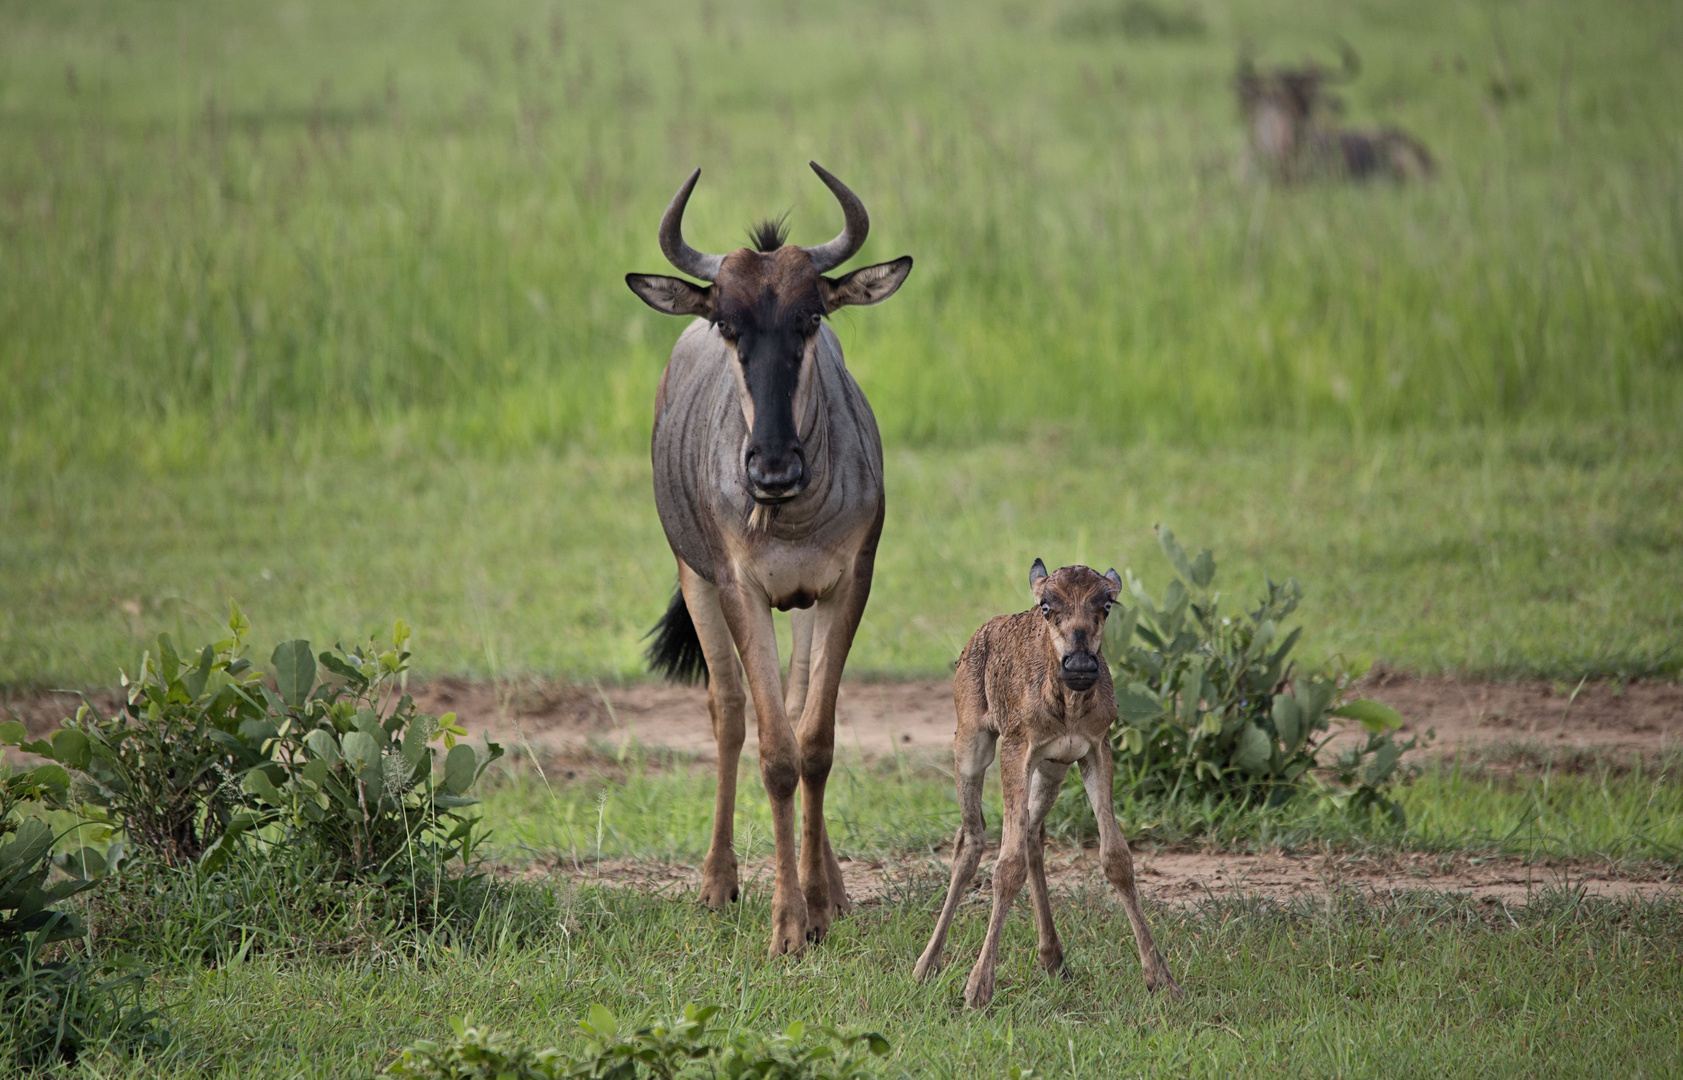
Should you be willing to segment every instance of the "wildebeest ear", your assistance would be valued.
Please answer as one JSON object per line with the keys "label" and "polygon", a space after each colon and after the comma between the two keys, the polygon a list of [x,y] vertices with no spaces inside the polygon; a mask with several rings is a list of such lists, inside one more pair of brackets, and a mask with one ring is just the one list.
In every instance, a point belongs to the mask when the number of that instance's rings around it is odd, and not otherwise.
{"label": "wildebeest ear", "polygon": [[630,289],[652,308],[664,314],[709,317],[713,309],[713,290],[711,286],[703,288],[679,278],[661,275],[627,274],[625,280]]}
{"label": "wildebeest ear", "polygon": [[1030,568],[1029,577],[1031,589],[1038,598],[1043,584],[1048,577],[1048,573],[1042,560],[1037,557]]}
{"label": "wildebeest ear", "polygon": [[845,306],[862,306],[876,304],[888,298],[902,285],[912,268],[913,260],[909,255],[892,261],[861,268],[839,278],[821,278],[821,290],[828,313]]}
{"label": "wildebeest ear", "polygon": [[1103,576],[1112,584],[1112,595],[1113,599],[1119,596],[1122,588],[1122,581],[1116,570],[1113,567],[1108,569]]}

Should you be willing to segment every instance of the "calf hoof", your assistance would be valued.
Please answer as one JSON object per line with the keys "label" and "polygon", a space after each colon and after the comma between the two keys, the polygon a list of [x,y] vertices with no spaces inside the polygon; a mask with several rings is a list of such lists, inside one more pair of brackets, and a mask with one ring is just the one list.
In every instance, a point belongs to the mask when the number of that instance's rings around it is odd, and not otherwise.
{"label": "calf hoof", "polygon": [[921,983],[939,972],[943,966],[943,957],[938,954],[932,955],[925,953],[918,960],[914,966],[913,972],[914,980]]}
{"label": "calf hoof", "polygon": [[699,892],[699,900],[712,910],[720,910],[739,899],[739,890],[735,873],[731,872],[728,876],[705,876]]}
{"label": "calf hoof", "polygon": [[1156,971],[1148,972],[1146,976],[1146,983],[1149,990],[1153,992],[1161,992],[1172,998],[1177,999],[1185,997],[1185,992],[1173,978],[1165,967]]}
{"label": "calf hoof", "polygon": [[1063,973],[1067,976],[1064,953],[1060,947],[1052,950],[1039,950],[1038,955],[1038,963],[1042,969],[1051,974]]}

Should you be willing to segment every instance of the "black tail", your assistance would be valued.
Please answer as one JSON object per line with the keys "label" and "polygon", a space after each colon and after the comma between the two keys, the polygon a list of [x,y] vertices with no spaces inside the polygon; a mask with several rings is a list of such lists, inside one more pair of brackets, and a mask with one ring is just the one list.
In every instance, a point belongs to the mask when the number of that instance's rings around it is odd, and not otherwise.
{"label": "black tail", "polygon": [[706,684],[709,675],[700,641],[681,591],[676,589],[667,610],[647,636],[654,639],[645,653],[650,668],[670,681],[687,684]]}

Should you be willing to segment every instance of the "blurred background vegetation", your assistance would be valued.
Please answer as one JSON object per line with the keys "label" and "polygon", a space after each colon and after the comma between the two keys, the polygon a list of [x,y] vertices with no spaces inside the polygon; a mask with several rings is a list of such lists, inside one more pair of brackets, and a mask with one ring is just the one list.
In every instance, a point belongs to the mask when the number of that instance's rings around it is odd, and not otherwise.
{"label": "blurred background vegetation", "polygon": [[[865,262],[913,253],[918,269],[892,303],[837,319],[850,365],[872,400],[889,449],[890,521],[855,672],[939,673],[982,617],[1021,606],[1029,559],[1154,567],[1150,524],[1160,520],[1224,558],[1224,587],[1250,595],[1264,571],[1305,580],[1308,653],[1370,653],[1413,669],[1559,675],[1675,673],[1683,614],[1683,127],[1683,8],[1638,0],[1591,8],[1555,0],[1398,4],[1260,0],[1236,3],[920,3],[289,3],[5,3],[0,26],[0,686],[105,683],[159,629],[205,639],[232,595],[276,635],[351,640],[405,616],[435,672],[629,677],[673,575],[649,495],[645,451],[654,387],[679,322],[652,314],[622,286],[626,270],[661,271],[657,217],[688,168],[704,168],[685,228],[701,248],[730,249],[754,218],[789,210],[798,244],[833,235],[839,213],[804,163],[815,157],[859,191],[873,214]],[[1362,56],[1345,122],[1401,124],[1432,148],[1440,173],[1426,185],[1272,187],[1247,170],[1231,79],[1242,42],[1264,61],[1335,61],[1340,38]]]}

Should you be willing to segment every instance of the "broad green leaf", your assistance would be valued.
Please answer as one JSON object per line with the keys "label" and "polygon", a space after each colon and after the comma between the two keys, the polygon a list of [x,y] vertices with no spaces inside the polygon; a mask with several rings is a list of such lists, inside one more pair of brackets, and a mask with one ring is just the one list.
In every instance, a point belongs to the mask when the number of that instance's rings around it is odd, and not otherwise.
{"label": "broad green leaf", "polygon": [[1107,621],[1104,635],[1106,651],[1113,660],[1123,657],[1132,640],[1139,612],[1138,607],[1116,607],[1112,611]]}
{"label": "broad green leaf", "polygon": [[1179,576],[1189,582],[1193,580],[1192,568],[1181,546],[1170,529],[1160,525],[1157,528],[1157,534],[1161,548]]}
{"label": "broad green leaf", "polygon": [[472,785],[478,771],[478,759],[472,747],[464,743],[456,746],[448,752],[445,762],[444,788],[450,794],[463,796]]}
{"label": "broad green leaf", "polygon": [[1376,734],[1402,727],[1405,719],[1392,708],[1379,702],[1366,699],[1358,699],[1345,703],[1333,711],[1331,715],[1359,721],[1366,730]]}
{"label": "broad green leaf", "polygon": [[22,722],[15,720],[0,722],[0,745],[19,745],[27,736],[27,728]]}
{"label": "broad green leaf", "polygon": [[1267,733],[1255,723],[1246,723],[1241,730],[1235,747],[1234,764],[1244,771],[1253,775],[1261,775],[1269,771],[1273,752],[1273,744]]}
{"label": "broad green leaf", "polygon": [[88,738],[82,732],[67,728],[55,732],[52,737],[53,759],[66,767],[79,770],[85,770],[91,761],[91,751]]}
{"label": "broad green leaf", "polygon": [[316,662],[307,640],[300,639],[284,642],[277,646],[271,657],[278,690],[285,703],[293,708],[302,706],[315,682]]}
{"label": "broad green leaf", "polygon": [[605,1038],[610,1039],[616,1035],[618,1027],[616,1019],[612,1013],[600,1004],[592,1004],[588,1011],[589,1024],[595,1033]]}
{"label": "broad green leaf", "polygon": [[1155,720],[1163,715],[1165,708],[1164,703],[1142,685],[1134,684],[1116,690],[1116,702],[1120,718],[1131,724],[1139,725]]}
{"label": "broad green leaf", "polygon": [[1401,750],[1391,739],[1384,739],[1381,743],[1372,762],[1366,771],[1365,781],[1369,786],[1378,787],[1391,777],[1400,759]]}
{"label": "broad green leaf", "polygon": [[183,682],[190,697],[197,699],[203,694],[215,661],[215,651],[212,646],[206,645],[200,655],[198,664],[185,675]]}
{"label": "broad green leaf", "polygon": [[272,805],[278,806],[283,804],[284,800],[280,792],[271,779],[262,769],[255,768],[246,773],[242,786],[246,792],[259,798]]}
{"label": "broad green leaf", "polygon": [[1216,571],[1216,565],[1212,550],[1205,549],[1192,561],[1189,577],[1192,583],[1201,589],[1208,589],[1212,582]]}
{"label": "broad green leaf", "polygon": [[316,758],[324,762],[330,767],[338,764],[342,758],[338,742],[330,732],[319,728],[310,732],[304,739],[305,745]]}
{"label": "broad green leaf", "polygon": [[379,746],[372,735],[361,731],[352,731],[343,737],[341,747],[347,767],[356,775],[365,780],[371,781],[379,779],[380,758],[381,754]]}
{"label": "broad green leaf", "polygon": [[1275,697],[1272,704],[1272,719],[1286,755],[1295,753],[1307,732],[1303,723],[1302,711],[1296,699],[1287,695],[1282,694]]}
{"label": "broad green leaf", "polygon": [[168,634],[164,633],[158,636],[159,655],[157,668],[160,686],[166,688],[176,679],[181,665],[178,654],[174,647]]}

